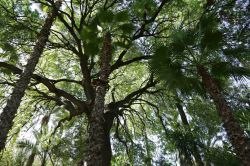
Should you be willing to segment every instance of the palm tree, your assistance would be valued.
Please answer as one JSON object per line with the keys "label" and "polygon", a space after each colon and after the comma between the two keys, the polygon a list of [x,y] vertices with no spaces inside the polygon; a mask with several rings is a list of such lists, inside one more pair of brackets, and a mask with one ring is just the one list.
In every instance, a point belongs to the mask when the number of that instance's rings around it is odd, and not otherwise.
{"label": "palm tree", "polygon": [[45,21],[45,23],[40,32],[35,46],[34,45],[33,51],[29,59],[25,68],[15,86],[12,93],[10,98],[7,102],[7,104],[3,110],[2,114],[0,116],[0,150],[1,152],[4,148],[6,143],[7,136],[9,131],[12,127],[14,118],[18,108],[21,102],[21,100],[25,93],[26,88],[27,88],[33,73],[45,46],[49,36],[51,27],[53,22],[57,15],[59,7],[61,6],[61,1],[57,1],[54,8]]}
{"label": "palm tree", "polygon": [[[218,21],[214,14],[206,13],[208,14],[204,14],[197,26],[192,29],[177,29],[175,34],[170,38],[172,39],[170,43],[160,47],[156,51],[151,64],[153,70],[164,80],[170,88],[178,89],[183,92],[188,93],[192,93],[197,92],[201,93],[205,90],[213,100],[217,108],[219,115],[222,119],[223,125],[239,159],[241,160],[243,165],[248,165],[250,162],[250,144],[248,139],[240,125],[234,117],[231,109],[227,103],[222,93],[221,84],[219,83],[225,83],[232,75],[234,76],[241,77],[250,76],[250,70],[245,68],[237,66],[227,61],[226,55],[222,52],[223,34],[218,28]],[[199,77],[201,77],[201,82],[199,78]]]}

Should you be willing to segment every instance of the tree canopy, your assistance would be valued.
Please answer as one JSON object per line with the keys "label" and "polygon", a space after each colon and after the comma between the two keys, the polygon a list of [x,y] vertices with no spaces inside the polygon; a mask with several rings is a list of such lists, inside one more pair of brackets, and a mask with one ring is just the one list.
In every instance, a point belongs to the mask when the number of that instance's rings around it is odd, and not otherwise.
{"label": "tree canopy", "polygon": [[232,166],[242,165],[247,166],[250,162],[250,92],[249,88],[250,66],[249,46],[250,36],[250,1],[236,0],[219,1],[208,0],[78,0],[1,0],[0,5],[0,152],[0,165],[7,166],[57,166],[61,165],[98,166],[120,165],[173,166],[177,165],[186,166],[219,166],[223,165]]}

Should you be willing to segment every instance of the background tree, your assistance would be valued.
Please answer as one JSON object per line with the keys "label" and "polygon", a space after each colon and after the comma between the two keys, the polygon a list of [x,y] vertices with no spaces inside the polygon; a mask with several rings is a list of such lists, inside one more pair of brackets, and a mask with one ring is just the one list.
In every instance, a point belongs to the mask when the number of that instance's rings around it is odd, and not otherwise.
{"label": "background tree", "polygon": [[38,39],[31,55],[31,57],[28,61],[26,66],[23,72],[20,76],[20,78],[17,82],[14,88],[10,98],[7,102],[7,103],[1,114],[0,119],[0,126],[1,130],[0,137],[0,151],[4,149],[8,133],[12,126],[14,117],[21,102],[21,100],[24,95],[25,91],[28,86],[30,80],[37,64],[42,53],[49,36],[50,32],[50,29],[54,20],[57,15],[57,11],[62,3],[58,0],[57,2],[56,6],[46,20],[44,25],[39,34]]}
{"label": "background tree", "polygon": [[[177,86],[182,91],[189,90],[194,87],[196,87],[197,91],[201,91],[203,87],[200,85],[203,85],[206,90],[214,101],[220,116],[222,117],[223,124],[239,158],[241,159],[243,164],[247,165],[249,158],[249,142],[247,137],[237,121],[234,117],[232,112],[226,102],[221,90],[221,88],[215,80],[222,82],[226,80],[231,74],[237,77],[242,76],[249,77],[249,70],[246,68],[237,66],[227,61],[224,57],[225,56],[221,50],[223,47],[222,43],[223,36],[222,32],[218,29],[216,18],[217,11],[208,12],[210,13],[205,12],[198,23],[192,28],[186,27],[180,29],[171,37],[172,39],[171,43],[158,49],[152,63],[153,68],[158,72],[160,76],[173,86]],[[197,74],[201,76],[202,84],[196,79]],[[211,68],[214,75],[213,77],[209,72],[207,67]],[[184,81],[187,84],[180,83]]]}

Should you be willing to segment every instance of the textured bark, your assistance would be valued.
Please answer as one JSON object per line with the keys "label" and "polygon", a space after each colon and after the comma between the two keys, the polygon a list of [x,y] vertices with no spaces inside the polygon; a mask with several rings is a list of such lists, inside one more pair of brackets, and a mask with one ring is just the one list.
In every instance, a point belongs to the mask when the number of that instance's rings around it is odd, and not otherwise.
{"label": "textured bark", "polygon": [[105,122],[104,126],[105,136],[104,140],[105,138],[104,156],[103,156],[105,160],[106,161],[104,165],[110,165],[111,160],[112,156],[112,152],[110,140],[110,131],[113,125],[114,115],[111,113],[107,112],[107,114],[106,112],[104,116],[105,118]]}
{"label": "textured bark", "polygon": [[240,126],[239,124],[234,117],[230,107],[229,107],[215,82],[211,76],[208,72],[206,68],[202,66],[197,67],[199,75],[202,77],[202,81],[207,91],[210,95],[212,99],[213,99],[223,123],[223,125],[232,144],[234,148],[237,155],[244,166],[249,166],[250,164],[250,145],[249,138],[245,135],[243,130]]}
{"label": "textured bark", "polygon": [[[200,155],[200,152],[199,151],[196,143],[195,140],[192,143],[192,153],[198,166],[203,166],[204,164]],[[180,102],[178,100],[176,103],[176,106],[180,115],[182,122],[188,129],[191,132],[190,126],[187,119],[186,115]]]}
{"label": "textured bark", "polygon": [[54,20],[57,15],[58,8],[60,7],[61,3],[60,1],[57,1],[54,8],[45,21],[45,23],[40,32],[36,44],[33,49],[33,51],[22,74],[21,75],[14,88],[10,98],[7,102],[7,104],[3,110],[2,114],[0,116],[0,150],[1,152],[4,148],[6,143],[7,137],[9,131],[12,127],[14,118],[18,108],[21,102],[21,100],[24,95],[29,83],[36,66],[42,53],[48,39],[50,33],[50,29]]}
{"label": "textured bark", "polygon": [[105,120],[104,108],[105,96],[108,85],[108,79],[110,72],[111,49],[111,37],[110,33],[106,33],[104,37],[104,42],[101,54],[100,61],[100,76],[96,86],[96,92],[94,104],[93,109],[88,116],[89,124],[88,135],[89,133],[88,143],[88,147],[87,154],[85,160],[82,164],[83,166],[85,163],[89,166],[109,166],[111,158],[111,150],[108,126],[108,119]]}

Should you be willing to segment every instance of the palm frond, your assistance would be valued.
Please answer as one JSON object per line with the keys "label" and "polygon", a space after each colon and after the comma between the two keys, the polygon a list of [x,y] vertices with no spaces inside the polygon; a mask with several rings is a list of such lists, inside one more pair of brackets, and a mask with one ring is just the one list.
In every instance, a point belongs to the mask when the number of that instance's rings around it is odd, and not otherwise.
{"label": "palm frond", "polygon": [[17,141],[17,147],[20,148],[25,149],[29,149],[30,150],[35,148],[35,144],[28,140],[20,140],[22,141]]}

